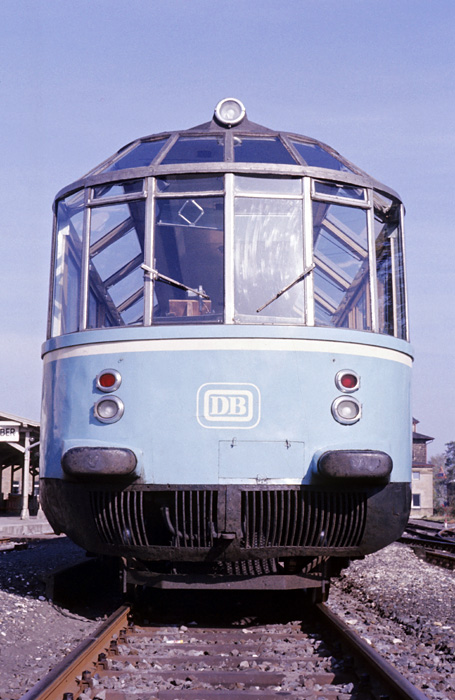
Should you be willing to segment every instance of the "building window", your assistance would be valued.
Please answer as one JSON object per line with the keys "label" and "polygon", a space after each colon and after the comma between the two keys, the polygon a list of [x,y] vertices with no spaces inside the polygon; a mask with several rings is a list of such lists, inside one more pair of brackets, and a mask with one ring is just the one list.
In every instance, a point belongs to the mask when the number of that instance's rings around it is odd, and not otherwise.
{"label": "building window", "polygon": [[412,507],[415,508],[420,508],[421,506],[421,495],[419,494],[412,494]]}
{"label": "building window", "polygon": [[420,480],[421,475],[420,472],[413,471],[412,474],[412,480]]}

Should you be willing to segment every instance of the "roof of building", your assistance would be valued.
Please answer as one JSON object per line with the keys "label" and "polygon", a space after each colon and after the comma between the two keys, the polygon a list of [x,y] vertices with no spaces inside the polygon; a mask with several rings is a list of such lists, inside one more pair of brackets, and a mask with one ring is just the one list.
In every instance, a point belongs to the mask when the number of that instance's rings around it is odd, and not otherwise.
{"label": "roof of building", "polygon": [[426,442],[434,440],[434,437],[428,436],[420,433],[414,432],[413,431],[412,436],[413,441],[422,441]]}
{"label": "roof of building", "polygon": [[412,466],[413,470],[415,468],[423,469],[424,468],[433,469],[434,464],[423,462],[419,462],[414,461],[412,462]]}
{"label": "roof of building", "polygon": [[22,427],[34,427],[39,428],[41,424],[37,421],[22,417],[2,411],[0,414],[0,421],[9,421],[17,423],[20,423]]}

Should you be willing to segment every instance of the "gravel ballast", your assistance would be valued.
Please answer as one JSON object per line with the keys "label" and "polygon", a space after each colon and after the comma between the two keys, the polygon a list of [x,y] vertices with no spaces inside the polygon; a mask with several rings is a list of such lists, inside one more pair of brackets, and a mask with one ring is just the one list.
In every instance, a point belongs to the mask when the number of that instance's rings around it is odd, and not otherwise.
{"label": "gravel ballast", "polygon": [[32,541],[25,550],[7,550],[0,553],[0,700],[17,700],[39,680],[95,628],[101,623],[90,611],[90,617],[60,608],[46,598],[44,576],[54,569],[77,562],[84,558],[85,552],[63,536],[43,541]]}
{"label": "gravel ballast", "polygon": [[[352,563],[332,585],[328,604],[349,625],[393,664],[430,698],[441,700],[455,700],[455,610],[452,603],[455,598],[455,572],[439,568],[422,561],[406,545],[394,544],[384,550]],[[76,608],[63,609],[46,599],[44,577],[52,569],[73,563],[84,557],[84,552],[65,537],[32,543],[27,550],[0,552],[0,700],[17,700],[83,639],[98,626],[109,610]]]}
{"label": "gravel ballast", "polygon": [[420,560],[408,546],[396,543],[381,551],[367,556],[364,560],[352,562],[339,578],[332,583],[328,605],[337,614],[416,686],[430,698],[441,700],[453,700],[455,696],[455,615],[455,572],[432,565]]}

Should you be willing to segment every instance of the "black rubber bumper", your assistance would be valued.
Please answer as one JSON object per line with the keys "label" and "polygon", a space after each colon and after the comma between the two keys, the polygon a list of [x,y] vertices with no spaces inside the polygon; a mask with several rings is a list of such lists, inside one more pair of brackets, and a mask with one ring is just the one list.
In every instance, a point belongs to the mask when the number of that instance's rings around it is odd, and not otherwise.
{"label": "black rubber bumper", "polygon": [[337,450],[324,453],[320,458],[318,462],[318,470],[321,475],[327,478],[355,480],[362,479],[384,483],[388,482],[392,471],[393,465],[391,457],[387,454],[380,451],[358,450]]}
{"label": "black rubber bumper", "polygon": [[72,477],[101,476],[115,477],[118,476],[128,476],[132,474],[136,468],[137,460],[135,455],[131,450],[124,448],[98,447],[75,447],[68,450],[62,457],[62,468],[67,475]]}

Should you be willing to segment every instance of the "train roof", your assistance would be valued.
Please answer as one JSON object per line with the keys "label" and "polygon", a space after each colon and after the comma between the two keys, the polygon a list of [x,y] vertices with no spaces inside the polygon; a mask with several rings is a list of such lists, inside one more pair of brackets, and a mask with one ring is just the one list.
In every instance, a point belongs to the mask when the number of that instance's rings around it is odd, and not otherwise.
{"label": "train roof", "polygon": [[217,104],[211,121],[183,130],[163,132],[142,137],[129,143],[78,180],[58,193],[57,199],[71,191],[100,183],[151,175],[211,172],[229,172],[296,176],[304,174],[378,189],[400,199],[394,191],[377,181],[326,144],[313,138],[294,133],[274,130],[249,120],[243,104],[235,98],[226,98]]}

